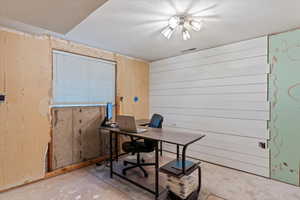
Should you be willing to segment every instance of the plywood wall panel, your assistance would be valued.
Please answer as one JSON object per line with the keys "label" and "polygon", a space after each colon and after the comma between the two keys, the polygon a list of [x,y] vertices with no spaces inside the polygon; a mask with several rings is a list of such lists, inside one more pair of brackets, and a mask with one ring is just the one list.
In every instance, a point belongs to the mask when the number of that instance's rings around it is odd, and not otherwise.
{"label": "plywood wall panel", "polygon": [[[124,114],[135,115],[136,119],[140,119],[149,118],[149,107],[148,109],[149,103],[149,64],[145,62],[129,58],[122,56],[117,56],[117,98],[123,98],[120,102],[120,114]],[[134,98],[137,97],[137,99]]]}
{"label": "plywood wall panel", "polygon": [[[7,101],[0,104],[0,160],[6,162],[0,162],[0,191],[6,189],[43,178],[45,174],[46,157],[48,145],[50,141],[51,123],[50,109],[49,107],[52,96],[52,50],[55,49],[108,60],[116,61],[123,73],[118,73],[117,89],[121,95],[129,94],[131,100],[127,103],[117,105],[118,111],[121,108],[134,114],[139,118],[148,118],[148,78],[149,72],[148,63],[109,52],[64,40],[46,36],[38,37],[15,31],[0,29],[0,92],[4,92],[7,96]],[[138,103],[133,104],[133,95],[140,97]],[[103,136],[102,140],[107,142],[107,137]],[[88,152],[86,157],[93,157]],[[107,149],[101,149],[102,154]],[[134,78],[134,82],[130,81]]]}
{"label": "plywood wall panel", "polygon": [[[29,36],[24,34],[15,33],[4,31],[0,31],[0,67],[3,80],[3,71],[5,74],[5,92],[7,96],[6,102],[1,105],[1,113],[0,136],[0,140],[2,144],[0,156],[1,161],[0,170],[2,174],[0,177],[0,190],[18,185],[44,177],[45,169],[45,161],[48,144],[50,140],[50,123],[48,109],[50,99],[49,94],[51,83],[50,47],[47,38]],[[4,88],[2,84],[0,88]]]}
{"label": "plywood wall panel", "polygon": [[4,94],[5,90],[5,72],[6,70],[4,66],[5,66],[5,59],[1,60],[0,61],[0,67],[1,65],[0,70],[0,94]]}

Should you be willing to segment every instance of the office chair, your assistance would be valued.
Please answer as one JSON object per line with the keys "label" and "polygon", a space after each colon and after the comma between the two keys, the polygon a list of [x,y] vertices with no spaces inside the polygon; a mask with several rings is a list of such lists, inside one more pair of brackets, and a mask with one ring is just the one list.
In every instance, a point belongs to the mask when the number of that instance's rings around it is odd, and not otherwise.
{"label": "office chair", "polygon": [[[155,141],[147,139],[144,139],[144,142],[139,142],[138,140],[134,140],[131,136],[131,141],[122,143],[122,147],[123,151],[127,153],[137,154],[137,157],[136,162],[124,161],[124,166],[126,166],[129,164],[132,166],[127,167],[122,170],[123,175],[126,175],[126,171],[127,171],[134,168],[140,168],[144,174],[145,177],[148,177],[148,173],[146,171],[143,167],[144,166],[151,166],[156,164],[154,163],[145,163],[145,161],[140,157],[140,153],[149,153],[154,151],[156,143]],[[149,124],[149,127],[154,128],[162,128],[163,118],[161,115],[157,114],[153,114],[153,115]]]}

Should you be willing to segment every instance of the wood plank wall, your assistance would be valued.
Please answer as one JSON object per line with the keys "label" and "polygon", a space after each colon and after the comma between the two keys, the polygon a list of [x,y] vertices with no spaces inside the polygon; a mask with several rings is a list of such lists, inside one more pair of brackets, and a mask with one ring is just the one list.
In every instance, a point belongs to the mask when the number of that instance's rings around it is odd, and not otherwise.
{"label": "wood plank wall", "polygon": [[[117,77],[117,87],[121,85],[127,88],[118,90],[123,97],[127,93],[137,94],[143,97],[143,104],[148,104],[147,94],[140,94],[141,91],[148,91],[148,84],[142,76],[148,77],[149,67],[147,62],[142,61],[98,49],[52,37],[45,36],[41,37],[29,35],[24,33],[6,29],[0,29],[0,91],[7,95],[7,101],[0,104],[0,191],[44,178],[47,159],[48,144],[51,140],[51,117],[49,105],[51,104],[52,92],[52,50],[55,49],[108,60],[116,61],[119,66],[118,60],[125,61],[120,64],[126,74],[119,73]],[[148,117],[148,105],[140,105],[130,113],[143,117]],[[128,81],[132,76],[136,76],[137,83],[143,82],[145,84],[136,86],[131,83],[131,87],[127,87]],[[128,101],[122,108],[126,110],[128,106],[136,107],[136,102]],[[130,68],[130,73],[126,72],[126,67]],[[142,73],[137,66],[142,66]],[[123,79],[124,74],[127,78]]]}
{"label": "wood plank wall", "polygon": [[[200,159],[249,172],[269,177],[269,149],[263,149],[259,147],[260,142],[266,144],[269,137],[267,122],[269,118],[269,104],[267,100],[267,78],[269,71],[269,67],[267,63],[267,36],[256,39],[242,42],[166,59],[151,63],[150,72],[150,113],[161,113],[165,118],[164,125],[171,128],[184,129],[193,132],[207,134],[206,138],[190,147],[189,155]],[[166,149],[173,151],[176,149],[167,144]]]}

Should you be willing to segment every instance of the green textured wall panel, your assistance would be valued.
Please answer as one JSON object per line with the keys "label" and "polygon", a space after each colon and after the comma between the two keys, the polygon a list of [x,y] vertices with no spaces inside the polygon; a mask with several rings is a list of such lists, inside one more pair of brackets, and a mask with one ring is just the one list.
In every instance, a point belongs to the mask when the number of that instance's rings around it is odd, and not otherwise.
{"label": "green textured wall panel", "polygon": [[271,137],[269,144],[271,155],[271,178],[297,185],[299,185],[300,147],[300,30],[270,36],[269,41],[269,61],[271,69],[271,72],[269,80],[269,98],[271,102],[271,117],[269,126]]}

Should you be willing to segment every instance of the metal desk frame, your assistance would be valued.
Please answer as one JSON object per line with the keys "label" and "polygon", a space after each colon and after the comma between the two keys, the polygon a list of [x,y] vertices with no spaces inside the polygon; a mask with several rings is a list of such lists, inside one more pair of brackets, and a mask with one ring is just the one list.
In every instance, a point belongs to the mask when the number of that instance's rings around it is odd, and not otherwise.
{"label": "metal desk frame", "polygon": [[[130,179],[123,175],[118,173],[113,170],[114,166],[113,165],[114,158],[113,154],[115,153],[115,160],[118,161],[119,155],[118,143],[119,139],[119,135],[123,135],[132,136],[142,139],[150,139],[147,137],[143,137],[143,134],[137,134],[122,132],[115,130],[111,128],[104,127],[100,127],[100,129],[103,129],[109,131],[110,156],[110,178],[113,178],[113,174],[131,183],[136,186],[141,188],[155,195],[155,199],[158,199],[160,195],[159,188],[159,150],[160,152],[158,145],[159,142],[164,142],[173,144],[177,145],[177,159],[179,160],[180,155],[179,150],[180,150],[180,146],[183,146],[182,155],[182,173],[185,174],[186,172],[185,165],[186,155],[186,150],[189,145],[203,138],[204,134],[203,136],[191,141],[188,143],[184,145],[178,144],[171,142],[155,139],[152,140],[156,141],[155,149],[155,190],[150,189]],[[113,152],[113,134],[115,134],[115,152]]]}

